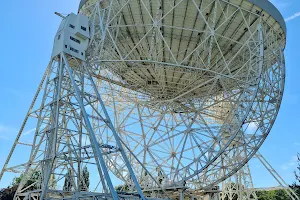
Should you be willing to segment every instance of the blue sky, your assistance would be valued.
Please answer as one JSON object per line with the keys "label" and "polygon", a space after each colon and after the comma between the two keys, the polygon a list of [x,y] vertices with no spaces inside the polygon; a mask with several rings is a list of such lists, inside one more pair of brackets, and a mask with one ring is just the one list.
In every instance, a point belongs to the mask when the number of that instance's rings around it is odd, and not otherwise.
{"label": "blue sky", "polygon": [[[49,61],[52,49],[53,39],[61,19],[53,14],[55,11],[66,14],[77,11],[79,0],[34,0],[26,1],[18,0],[16,1],[3,1],[1,6],[3,11],[0,12],[1,26],[1,30],[0,34],[1,42],[0,54],[1,62],[0,67],[1,71],[0,88],[1,93],[0,100],[0,166],[1,168],[12,145],[18,130],[24,118],[39,83]],[[299,113],[300,109],[300,64],[298,64],[298,59],[300,55],[300,41],[299,37],[300,27],[300,0],[271,0],[282,13],[287,22],[288,35],[287,36],[287,46],[285,51],[287,72],[286,85],[283,102],[279,115],[270,135],[267,139],[260,151],[288,183],[292,183],[294,179],[293,171],[297,168],[296,158],[297,152],[300,152],[300,130],[299,132],[300,117]],[[256,187],[265,187],[276,186],[276,182],[268,175],[262,165],[255,160],[250,162],[253,176]],[[0,188],[8,185],[10,181],[6,179],[0,182]]]}

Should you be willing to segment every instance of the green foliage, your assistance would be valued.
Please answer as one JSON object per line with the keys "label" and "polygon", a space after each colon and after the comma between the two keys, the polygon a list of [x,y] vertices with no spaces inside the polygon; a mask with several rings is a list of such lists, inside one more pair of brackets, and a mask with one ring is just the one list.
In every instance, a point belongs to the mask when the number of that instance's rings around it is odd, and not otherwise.
{"label": "green foliage", "polygon": [[[79,183],[80,185],[80,190],[83,191],[89,191],[90,180],[89,179],[89,172],[87,167],[84,167],[82,171],[81,172],[81,178]],[[73,173],[71,169],[70,168],[65,176],[65,179],[63,189],[66,191],[70,191],[75,188],[74,187],[72,179],[72,175]]]}
{"label": "green foliage", "polygon": [[88,191],[89,189],[90,182],[89,179],[89,172],[87,168],[88,167],[84,167],[83,171],[82,172],[82,177],[80,181],[80,185],[81,191]]}
{"label": "green foliage", "polygon": [[272,191],[260,191],[256,192],[258,199],[259,200],[290,200],[290,198],[287,193],[283,190],[274,190]]}
{"label": "green foliage", "polygon": [[37,171],[38,172],[31,173],[30,177],[27,177],[22,174],[18,177],[15,177],[9,187],[1,190],[0,193],[0,199],[3,200],[12,200],[19,185],[24,178],[28,179],[24,185],[25,188],[28,187],[28,190],[35,190],[40,189],[41,172]]}
{"label": "green foliage", "polygon": [[[238,200],[238,195],[234,195],[235,196],[230,199],[234,200]],[[223,199],[225,200],[229,200],[229,198],[227,196]]]}
{"label": "green foliage", "polygon": [[[261,200],[290,200],[290,198],[287,193],[283,190],[276,190],[274,191],[261,191],[257,192],[258,199]],[[297,171],[294,172],[296,180],[296,181],[293,185],[289,186],[294,190],[296,194],[300,197],[300,154],[298,154],[298,164]]]}
{"label": "green foliage", "polygon": [[294,172],[296,180],[290,187],[294,190],[298,197],[300,197],[300,154],[297,155],[298,160],[298,164],[296,172],[295,170]]}
{"label": "green foliage", "polygon": [[[24,187],[30,187],[27,189],[31,190],[34,190],[39,189],[40,185],[39,184],[41,177],[41,172],[37,171],[35,172],[33,172],[24,185]],[[12,182],[10,186],[10,187],[14,188],[12,187],[17,187],[21,182],[24,177],[24,176],[22,173],[19,177],[15,177]]]}
{"label": "green foliage", "polygon": [[73,186],[73,185],[71,181],[72,177],[71,176],[72,173],[70,168],[65,176],[65,179],[63,189],[65,191],[71,191]]}
{"label": "green foliage", "polygon": [[129,188],[130,187],[126,184],[124,185],[119,185],[115,187],[115,190],[118,192],[126,192],[130,191]]}
{"label": "green foliage", "polygon": [[300,197],[300,185],[295,182],[296,183],[293,183],[290,187],[294,190],[298,197]]}
{"label": "green foliage", "polygon": [[10,187],[14,187],[19,185],[23,177],[23,175],[22,173],[19,177],[15,177],[12,182],[10,186]]}
{"label": "green foliage", "polygon": [[294,172],[296,179],[296,183],[294,184],[299,185],[300,183],[300,174],[299,176],[300,168],[300,154],[297,155],[298,161],[298,165],[297,170],[299,170]]}

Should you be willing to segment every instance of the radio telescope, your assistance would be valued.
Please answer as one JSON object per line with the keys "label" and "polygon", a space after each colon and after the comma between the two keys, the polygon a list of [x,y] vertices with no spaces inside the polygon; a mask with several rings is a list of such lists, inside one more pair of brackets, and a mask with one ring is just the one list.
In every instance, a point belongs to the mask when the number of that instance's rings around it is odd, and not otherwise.
{"label": "radio telescope", "polygon": [[[215,1],[120,1],[102,2],[97,6],[98,1],[81,1],[80,12],[93,19],[97,14],[93,9],[108,9],[109,15],[105,15],[102,25],[107,27],[103,33],[101,26],[95,26],[95,35],[88,50],[88,61],[99,80],[99,90],[103,97],[106,105],[114,117],[114,123],[122,139],[153,175],[157,175],[157,168],[163,173],[166,184],[176,184],[184,182],[202,187],[212,186],[235,172],[249,160],[265,139],[276,117],[280,105],[284,81],[284,68],[283,51],[285,43],[285,25],[277,10],[267,1],[254,3],[258,1]],[[143,176],[142,169],[139,163],[132,163],[138,177]],[[101,38],[105,34],[105,41]]]}
{"label": "radio telescope", "polygon": [[[164,190],[168,188],[184,188],[209,190],[241,169],[252,157],[260,147],[269,133],[276,118],[282,99],[285,76],[284,54],[286,29],[284,20],[276,8],[268,0],[163,0],[81,0],[78,15],[71,14],[64,18],[55,40],[51,63],[46,74],[55,74],[53,83],[47,83],[52,92],[66,90],[48,101],[43,101],[39,110],[42,116],[45,105],[50,105],[49,116],[56,116],[51,122],[42,123],[48,115],[38,121],[36,131],[46,129],[47,140],[58,141],[59,147],[49,147],[49,141],[45,146],[33,147],[29,164],[24,164],[27,173],[32,167],[32,163],[39,163],[36,155],[40,148],[46,149],[40,166],[36,164],[36,168],[43,167],[42,198],[56,187],[54,179],[60,178],[44,162],[56,166],[62,163],[78,178],[74,171],[80,172],[81,164],[76,170],[66,158],[56,161],[48,162],[52,154],[70,156],[72,148],[81,151],[91,148],[99,171],[103,170],[102,184],[107,185],[114,199],[113,188],[107,170],[123,181],[130,190],[135,190],[141,195],[142,191]],[[57,116],[66,116],[77,122],[72,125],[67,122],[61,134],[51,138],[49,133],[66,120]],[[1,174],[12,169],[7,165],[23,131],[22,129]],[[87,134],[79,137],[78,124],[84,124]],[[68,137],[62,137],[65,131],[71,132]],[[79,144],[71,148],[72,139]],[[76,106],[72,110],[68,105]],[[80,162],[74,158],[74,163]],[[45,193],[43,188],[48,188]]]}

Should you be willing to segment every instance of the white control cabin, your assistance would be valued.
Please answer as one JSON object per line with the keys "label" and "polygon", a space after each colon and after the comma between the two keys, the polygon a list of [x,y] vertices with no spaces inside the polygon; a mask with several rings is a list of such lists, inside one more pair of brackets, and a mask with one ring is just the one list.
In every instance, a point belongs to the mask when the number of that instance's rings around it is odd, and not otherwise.
{"label": "white control cabin", "polygon": [[79,59],[85,61],[86,57],[85,56],[86,50],[88,46],[90,35],[90,30],[89,21],[88,17],[85,16],[80,14],[77,15],[73,13],[72,13],[67,16],[62,21],[55,37],[53,50],[52,53],[52,58],[58,55],[62,52],[63,52]]}

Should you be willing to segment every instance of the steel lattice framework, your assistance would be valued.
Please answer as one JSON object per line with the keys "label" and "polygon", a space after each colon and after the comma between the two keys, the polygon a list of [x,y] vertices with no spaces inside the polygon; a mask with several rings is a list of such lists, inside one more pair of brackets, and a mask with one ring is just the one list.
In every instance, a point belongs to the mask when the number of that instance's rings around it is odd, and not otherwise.
{"label": "steel lattice framework", "polygon": [[[271,24],[264,11],[247,2],[231,3],[227,1],[124,1],[107,2],[87,1],[82,7],[80,12],[90,16],[93,22],[95,35],[91,42],[89,53],[89,63],[99,80],[99,88],[106,105],[114,115],[114,123],[120,133],[121,138],[154,176],[160,174],[166,185],[191,184],[197,187],[210,187],[233,174],[250,159],[266,138],[276,117],[280,105],[283,92],[285,73],[283,51],[285,44],[284,30],[278,25]],[[140,179],[147,182],[139,163],[132,163]],[[232,155],[241,157],[238,161],[232,162]],[[98,24],[99,17],[102,23]]]}
{"label": "steel lattice framework", "polygon": [[262,191],[281,190],[287,194],[291,200],[299,200],[299,198],[295,192],[280,176],[264,157],[263,155],[258,152],[257,151],[253,159],[257,159],[268,172],[273,176],[274,180],[278,183],[279,187],[263,188],[255,188],[253,182],[250,170],[249,164],[247,164],[242,168],[233,176],[225,180],[222,184],[222,191],[219,199],[225,200],[226,199],[231,200],[235,199],[240,200],[244,199],[251,200],[251,199],[256,200],[258,199],[257,194],[258,191]]}
{"label": "steel lattice framework", "polygon": [[[26,173],[17,191],[16,198],[23,199],[24,196],[40,194],[42,198],[96,198],[97,195],[110,193],[113,199],[118,199],[112,179],[120,179],[127,191],[137,192],[142,199],[145,192],[149,196],[151,191],[156,191],[156,197],[167,197],[166,190],[170,188],[185,188],[209,190],[241,169],[258,150],[268,135],[276,118],[281,102],[284,88],[285,76],[284,50],[285,46],[285,27],[275,14],[250,0],[91,0],[83,0],[80,5],[79,13],[89,17],[91,37],[86,53],[86,61],[80,61],[70,55],[62,53],[51,60],[14,145],[0,175],[0,180],[5,172]],[[17,164],[11,159],[17,147],[28,145],[20,141],[30,127],[35,131],[29,160]],[[94,193],[82,193],[83,188],[89,188],[82,181],[81,171],[86,165],[99,175],[99,180],[95,185]],[[66,176],[66,172],[72,181],[72,194],[62,188],[62,182]],[[40,180],[29,186],[25,184],[37,170],[41,173]],[[41,191],[30,192],[35,184]],[[261,5],[273,6],[267,0]]]}

